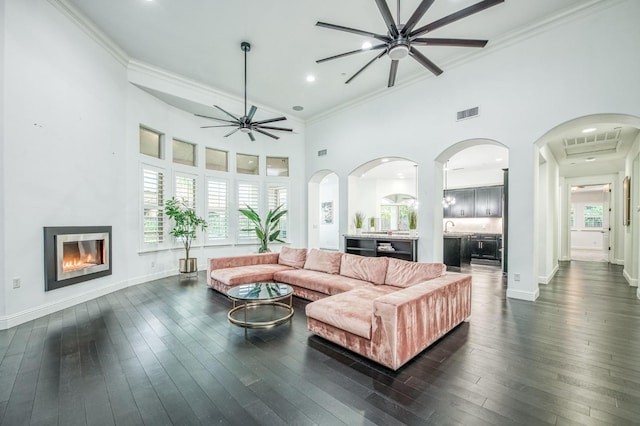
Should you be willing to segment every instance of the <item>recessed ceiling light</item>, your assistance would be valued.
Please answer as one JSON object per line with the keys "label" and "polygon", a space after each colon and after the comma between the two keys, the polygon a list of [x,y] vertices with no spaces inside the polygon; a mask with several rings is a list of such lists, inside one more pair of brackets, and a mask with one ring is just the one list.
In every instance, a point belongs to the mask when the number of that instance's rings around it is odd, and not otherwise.
{"label": "recessed ceiling light", "polygon": [[368,50],[372,48],[372,44],[370,42],[366,41],[362,44],[362,50]]}
{"label": "recessed ceiling light", "polygon": [[309,82],[314,82],[316,79],[314,75],[309,74],[308,76],[307,74],[306,81]]}
{"label": "recessed ceiling light", "polygon": [[291,108],[295,111],[303,111],[304,109],[304,107],[299,105],[296,105]]}
{"label": "recessed ceiling light", "polygon": [[587,162],[592,162],[596,160],[596,158],[594,157],[589,157],[584,160]]}
{"label": "recessed ceiling light", "polygon": [[384,158],[380,160],[382,161],[381,162],[385,163],[389,161],[389,160],[388,158]]}
{"label": "recessed ceiling light", "polygon": [[589,133],[593,132],[597,130],[596,128],[587,128],[582,130],[582,133]]}

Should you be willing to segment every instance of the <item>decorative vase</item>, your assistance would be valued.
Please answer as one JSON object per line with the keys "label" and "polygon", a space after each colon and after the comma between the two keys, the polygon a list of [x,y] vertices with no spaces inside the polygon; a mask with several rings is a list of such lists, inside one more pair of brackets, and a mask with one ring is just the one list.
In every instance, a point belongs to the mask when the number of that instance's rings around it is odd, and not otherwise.
{"label": "decorative vase", "polygon": [[412,237],[416,237],[418,236],[418,232],[417,229],[410,229],[409,232],[409,236]]}
{"label": "decorative vase", "polygon": [[179,260],[179,272],[182,273],[186,273],[197,272],[197,258],[182,258],[180,259]]}
{"label": "decorative vase", "polygon": [[360,235],[362,232],[362,228],[355,228],[355,231],[356,235]]}

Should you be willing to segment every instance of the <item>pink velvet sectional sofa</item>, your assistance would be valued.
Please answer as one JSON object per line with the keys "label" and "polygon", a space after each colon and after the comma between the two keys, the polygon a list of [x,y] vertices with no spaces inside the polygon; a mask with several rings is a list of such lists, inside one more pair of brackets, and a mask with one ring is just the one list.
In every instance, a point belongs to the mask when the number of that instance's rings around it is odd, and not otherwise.
{"label": "pink velvet sectional sofa", "polygon": [[294,295],[312,301],[306,307],[308,327],[311,332],[394,370],[399,368],[471,315],[471,275],[447,272],[445,264],[411,262],[385,257],[365,257],[338,252],[289,248],[284,246],[280,253],[270,253],[209,259],[207,277],[209,287],[225,294],[233,286],[255,282],[283,282],[293,287]]}

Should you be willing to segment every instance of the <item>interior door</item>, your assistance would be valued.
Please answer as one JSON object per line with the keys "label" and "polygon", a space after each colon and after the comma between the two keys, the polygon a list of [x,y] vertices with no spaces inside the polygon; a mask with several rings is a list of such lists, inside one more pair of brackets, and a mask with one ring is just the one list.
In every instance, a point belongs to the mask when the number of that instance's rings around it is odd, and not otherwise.
{"label": "interior door", "polygon": [[603,214],[602,237],[602,245],[604,253],[602,254],[607,258],[609,262],[612,262],[611,255],[612,255],[610,235],[611,235],[610,221],[611,211],[610,206],[611,190],[611,186],[609,183],[609,190],[604,193],[603,200]]}

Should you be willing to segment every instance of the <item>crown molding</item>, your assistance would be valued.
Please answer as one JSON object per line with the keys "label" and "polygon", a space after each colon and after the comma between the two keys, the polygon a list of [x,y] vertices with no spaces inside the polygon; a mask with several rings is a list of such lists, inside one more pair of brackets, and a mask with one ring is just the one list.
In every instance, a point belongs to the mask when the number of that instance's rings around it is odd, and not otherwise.
{"label": "crown molding", "polygon": [[128,65],[130,58],[128,54],[101,30],[88,18],[66,0],[48,0],[48,2],[69,19],[80,29],[84,32],[99,45],[119,62],[124,68]]}
{"label": "crown molding", "polygon": [[[453,70],[479,58],[496,52],[523,41],[533,36],[581,17],[597,13],[628,0],[589,0],[548,17],[542,19],[527,27],[509,32],[500,37],[490,41],[487,48],[444,62],[440,65],[447,70]],[[306,124],[315,124],[352,108],[385,96],[396,91],[436,77],[428,73],[422,73],[390,88],[382,88],[337,106],[308,118]]]}

